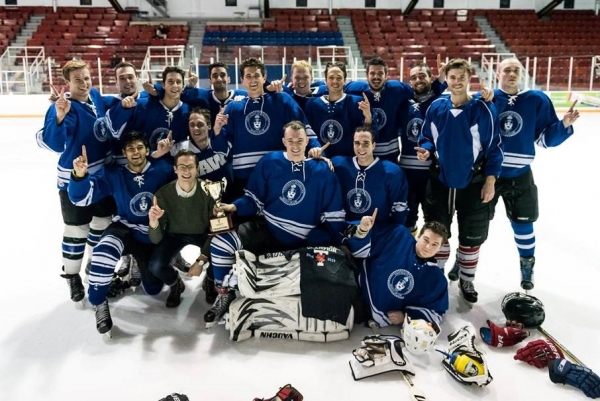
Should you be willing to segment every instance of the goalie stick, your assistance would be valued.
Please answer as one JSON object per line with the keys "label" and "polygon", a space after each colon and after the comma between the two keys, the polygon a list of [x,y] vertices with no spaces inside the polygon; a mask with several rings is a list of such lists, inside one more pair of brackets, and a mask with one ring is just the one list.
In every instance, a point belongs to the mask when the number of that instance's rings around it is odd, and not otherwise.
{"label": "goalie stick", "polygon": [[[401,374],[409,386],[410,393],[411,397],[411,400],[418,401],[427,401],[427,398],[423,392],[420,388],[416,387],[414,383],[410,377],[410,375],[404,372],[400,371]],[[374,320],[369,320],[368,324],[375,334],[379,336],[379,326]]]}
{"label": "goalie stick", "polygon": [[572,361],[581,366],[587,368],[587,366],[576,357],[564,346],[559,342],[551,335],[544,329],[543,330],[542,326],[538,326],[537,329],[541,334],[549,340],[553,342],[556,346],[560,348],[562,352],[572,360]]}

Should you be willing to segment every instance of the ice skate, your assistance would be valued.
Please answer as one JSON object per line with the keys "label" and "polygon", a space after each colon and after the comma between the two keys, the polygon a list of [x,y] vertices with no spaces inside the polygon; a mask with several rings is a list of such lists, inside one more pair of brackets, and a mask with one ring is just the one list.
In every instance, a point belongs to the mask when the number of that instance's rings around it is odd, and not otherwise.
{"label": "ice skate", "polygon": [[475,289],[472,281],[465,281],[460,278],[459,285],[460,293],[463,299],[469,303],[476,303],[478,300],[478,294]]}
{"label": "ice skate", "polygon": [[101,334],[107,335],[111,339],[112,335],[111,331],[113,326],[107,299],[104,302],[94,307],[96,320],[96,325],[97,331]]}
{"label": "ice skate", "polygon": [[181,255],[180,253],[177,253],[170,263],[171,267],[180,271],[184,273],[188,273],[191,266]]}
{"label": "ice skate", "polygon": [[79,274],[63,274],[60,276],[67,280],[70,290],[70,297],[73,302],[79,302],[83,301],[85,294],[84,287],[81,278]]}
{"label": "ice skate", "polygon": [[528,291],[534,289],[534,273],[535,257],[533,256],[529,258],[520,257],[520,261],[521,281],[521,286],[524,290]]}
{"label": "ice skate", "polygon": [[459,278],[460,268],[458,258],[457,258],[452,268],[449,272],[448,275],[448,279],[451,281],[457,281]]}
{"label": "ice skate", "polygon": [[121,258],[121,263],[119,268],[116,274],[120,277],[122,278],[127,276],[128,274],[129,276],[131,261],[133,257],[130,255],[123,255]]}
{"label": "ice skate", "polygon": [[115,273],[111,282],[109,286],[109,290],[107,296],[109,298],[113,298],[124,293],[128,289],[131,287],[128,281],[124,280]]}
{"label": "ice skate", "polygon": [[177,279],[174,284],[170,286],[170,292],[166,300],[166,308],[174,308],[179,306],[181,302],[181,295],[185,289],[185,285],[181,278],[177,275]]}
{"label": "ice skate", "polygon": [[217,291],[215,289],[214,280],[206,275],[202,284],[202,288],[205,292],[205,301],[209,304],[213,304],[215,301],[218,295]]}
{"label": "ice skate", "polygon": [[129,264],[130,269],[129,274],[129,284],[133,287],[138,287],[141,283],[141,273],[139,269],[138,263],[135,257],[131,256],[131,261]]}
{"label": "ice skate", "polygon": [[217,286],[216,289],[218,295],[212,307],[206,312],[204,316],[204,320],[206,323],[206,328],[212,327],[219,322],[225,313],[228,312],[229,306],[236,297],[235,291],[228,288]]}

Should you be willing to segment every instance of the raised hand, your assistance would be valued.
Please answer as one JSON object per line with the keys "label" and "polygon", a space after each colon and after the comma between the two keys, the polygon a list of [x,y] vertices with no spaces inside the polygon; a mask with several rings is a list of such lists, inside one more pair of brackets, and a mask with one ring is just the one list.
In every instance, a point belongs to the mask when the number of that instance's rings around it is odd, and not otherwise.
{"label": "raised hand", "polygon": [[159,221],[159,220],[164,214],[164,210],[159,207],[158,205],[158,201],[156,197],[153,197],[153,205],[150,209],[148,214],[150,227],[154,229],[158,227]]}
{"label": "raised hand", "polygon": [[[159,157],[169,152],[173,146],[174,146],[175,142],[172,138],[172,131],[169,131],[167,137],[157,142],[157,151],[154,153],[158,153],[161,155]],[[153,157],[157,157],[156,156],[153,155]]]}
{"label": "raised hand", "polygon": [[270,82],[266,89],[271,92],[279,92],[283,91],[283,86],[284,86],[287,79],[287,74],[284,74],[282,78],[279,80],[275,80]]}
{"label": "raised hand", "polygon": [[215,118],[215,123],[213,129],[215,135],[219,135],[221,131],[222,127],[226,125],[228,121],[228,114],[224,114],[225,108],[226,107],[222,107],[219,112]]}
{"label": "raised hand", "polygon": [[418,147],[413,148],[416,150],[417,154],[417,159],[420,161],[424,161],[428,160],[430,156],[430,152],[424,148]]}
{"label": "raised hand", "polygon": [[82,151],[81,155],[74,159],[73,162],[73,169],[76,176],[81,178],[85,176],[87,173],[88,165],[88,161],[86,149],[85,145],[82,145]]}
{"label": "raised hand", "polygon": [[323,158],[322,153],[322,152],[328,148],[330,146],[331,142],[327,142],[326,144],[321,147],[311,148],[308,153],[308,157],[315,159]]}
{"label": "raised hand", "polygon": [[363,91],[363,100],[358,103],[358,108],[362,111],[363,115],[365,118],[365,124],[369,126],[372,122],[372,117],[370,105],[369,101],[365,93]]}
{"label": "raised hand", "polygon": [[578,100],[575,100],[574,102],[569,109],[565,114],[562,121],[563,121],[564,127],[567,128],[575,122],[579,117],[580,116],[579,111],[574,109],[575,105],[577,104]]}
{"label": "raised hand", "polygon": [[71,107],[71,103],[69,99],[67,99],[65,95],[64,88],[62,87],[58,98],[55,104],[56,109],[57,123],[60,124],[63,120],[66,115],[69,111]]}
{"label": "raised hand", "polygon": [[55,103],[59,98],[59,91],[53,86],[55,85],[49,84],[51,92],[50,95],[49,100],[51,103]]}
{"label": "raised hand", "polygon": [[437,78],[440,83],[444,83],[446,79],[445,69],[446,63],[442,61],[441,56],[439,53],[437,56],[437,62],[438,78]]}
{"label": "raised hand", "polygon": [[132,95],[128,96],[123,99],[122,98],[121,104],[124,109],[127,109],[135,107],[137,105],[136,100],[139,94],[139,93],[136,89],[136,92]]}
{"label": "raised hand", "polygon": [[152,77],[149,71],[147,72],[148,80],[143,82],[142,85],[143,89],[150,95],[155,97],[158,96],[158,93],[152,82]]}
{"label": "raised hand", "polygon": [[487,102],[492,102],[494,98],[494,91],[488,88],[483,84],[482,83],[481,92],[480,90],[481,98]]}
{"label": "raised hand", "polygon": [[188,78],[187,87],[192,88],[196,88],[199,81],[199,77],[195,74],[194,67],[193,63],[190,63],[188,73]]}
{"label": "raised hand", "polygon": [[358,228],[362,231],[366,233],[366,232],[370,231],[374,224],[375,223],[378,210],[379,209],[375,208],[373,214],[370,216],[364,216],[362,217]]}

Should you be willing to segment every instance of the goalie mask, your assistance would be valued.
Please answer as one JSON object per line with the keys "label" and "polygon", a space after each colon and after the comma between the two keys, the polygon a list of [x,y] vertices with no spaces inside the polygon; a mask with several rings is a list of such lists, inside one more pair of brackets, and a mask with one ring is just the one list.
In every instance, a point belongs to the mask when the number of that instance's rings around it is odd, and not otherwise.
{"label": "goalie mask", "polygon": [[406,313],[403,329],[403,339],[407,350],[414,355],[422,355],[432,349],[439,335],[441,330],[438,324],[434,322],[432,323],[426,321],[422,319],[411,319]]}
{"label": "goalie mask", "polygon": [[515,321],[523,324],[527,328],[531,328],[541,326],[545,319],[545,313],[543,304],[538,298],[518,292],[514,292],[506,295],[502,302],[501,308],[505,316],[508,321]]}

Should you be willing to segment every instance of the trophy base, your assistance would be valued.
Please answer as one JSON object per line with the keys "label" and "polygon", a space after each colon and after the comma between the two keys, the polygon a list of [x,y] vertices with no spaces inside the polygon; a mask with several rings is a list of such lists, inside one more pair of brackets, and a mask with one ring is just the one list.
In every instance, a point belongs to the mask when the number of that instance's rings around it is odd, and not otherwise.
{"label": "trophy base", "polygon": [[231,214],[223,217],[211,218],[209,221],[210,230],[209,235],[216,235],[228,232],[234,230]]}

